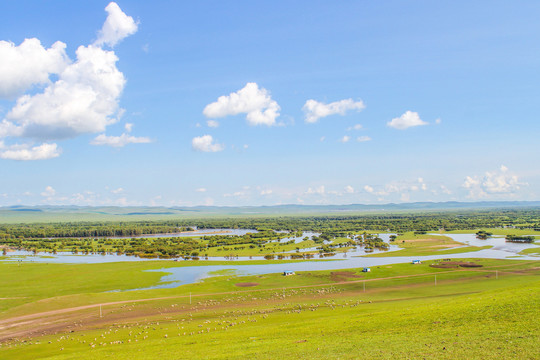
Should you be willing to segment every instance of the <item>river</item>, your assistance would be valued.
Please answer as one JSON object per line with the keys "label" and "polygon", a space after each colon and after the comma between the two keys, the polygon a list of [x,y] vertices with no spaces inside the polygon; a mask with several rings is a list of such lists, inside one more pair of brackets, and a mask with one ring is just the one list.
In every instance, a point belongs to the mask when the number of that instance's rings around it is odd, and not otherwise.
{"label": "river", "polygon": [[[475,234],[445,234],[456,241],[473,246],[484,246],[489,245],[493,248],[478,251],[455,254],[448,254],[421,256],[361,257],[367,253],[361,248],[357,248],[344,254],[340,253],[324,258],[336,261],[325,261],[303,260],[294,263],[278,264],[269,261],[268,264],[255,265],[241,264],[251,258],[245,257],[230,261],[230,265],[207,265],[183,267],[178,267],[148,270],[167,273],[161,280],[160,284],[144,289],[163,288],[171,288],[183,284],[193,283],[211,276],[214,272],[222,270],[230,270],[239,275],[257,275],[282,272],[286,270],[297,271],[335,270],[352,268],[373,267],[384,265],[410,262],[416,259],[421,261],[451,258],[482,258],[501,259],[540,260],[538,256],[518,254],[521,250],[538,246],[534,244],[527,244],[507,243],[503,237],[496,237],[485,240],[476,239]],[[14,251],[5,256],[3,260],[14,261],[56,263],[100,263],[126,261],[156,261],[156,259],[144,259],[136,257],[123,255],[80,255],[64,254],[27,256],[31,253],[24,251]],[[397,245],[391,245],[389,251],[393,252],[401,250]],[[385,242],[389,242],[389,234],[381,234],[380,236]],[[208,261],[224,261],[224,257],[212,257]],[[302,237],[294,238],[301,239],[309,234],[305,232]],[[253,260],[263,258],[253,256]],[[162,261],[173,261],[170,259],[163,259]],[[309,236],[318,234],[310,232]]]}

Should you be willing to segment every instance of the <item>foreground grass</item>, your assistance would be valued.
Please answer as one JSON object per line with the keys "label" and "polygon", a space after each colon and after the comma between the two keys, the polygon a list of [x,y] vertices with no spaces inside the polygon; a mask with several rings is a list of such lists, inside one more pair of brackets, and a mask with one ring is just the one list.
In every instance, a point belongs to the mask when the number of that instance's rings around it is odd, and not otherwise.
{"label": "foreground grass", "polygon": [[[56,299],[68,295],[75,295],[144,288],[158,284],[169,268],[214,265],[239,265],[228,261],[183,261],[177,262],[172,261],[142,261],[90,264],[54,264],[23,262],[0,262],[0,269],[2,276],[0,283],[0,319],[6,315],[6,310],[25,304],[31,304],[42,299],[52,298]],[[246,265],[290,263],[296,261],[280,261],[254,260],[241,263]],[[162,270],[163,272],[147,270]]]}
{"label": "foreground grass", "polygon": [[[472,260],[485,266],[478,271],[451,271],[420,265],[400,264],[378,267],[361,279],[352,276],[361,274],[352,268],[345,276],[352,280],[365,280],[368,285],[364,292],[363,282],[340,284],[335,271],[308,272],[292,277],[273,275],[235,278],[225,271],[221,277],[175,289],[145,291],[147,297],[188,290],[195,293],[215,289],[232,289],[238,281],[258,281],[261,292],[246,292],[242,289],[236,294],[197,296],[191,306],[187,298],[166,299],[131,305],[127,308],[108,309],[105,318],[110,317],[110,322],[74,332],[33,338],[25,342],[15,341],[2,344],[0,354],[2,359],[134,359],[204,358],[209,359],[269,358],[346,359],[366,358],[375,359],[415,358],[464,359],[537,358],[540,308],[540,286],[538,262],[491,260]],[[281,291],[262,289],[325,283],[333,280],[336,285],[317,288],[300,288]],[[117,320],[122,312],[127,314],[139,312],[139,317]],[[387,278],[395,275],[420,275],[412,278]],[[433,275],[437,275],[437,287],[433,282]],[[501,271],[498,277],[492,272]]]}

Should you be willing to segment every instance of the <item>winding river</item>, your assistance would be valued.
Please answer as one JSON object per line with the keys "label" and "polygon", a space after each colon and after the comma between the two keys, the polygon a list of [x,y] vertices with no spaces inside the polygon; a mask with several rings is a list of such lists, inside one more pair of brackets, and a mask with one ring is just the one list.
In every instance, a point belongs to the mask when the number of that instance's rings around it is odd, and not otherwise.
{"label": "winding river", "polygon": [[[196,282],[211,276],[217,271],[228,270],[239,275],[257,275],[282,272],[286,270],[297,271],[334,270],[365,267],[372,267],[391,264],[411,262],[414,258],[422,261],[451,258],[481,258],[527,260],[540,260],[540,256],[528,255],[520,255],[519,252],[528,248],[539,247],[534,244],[507,243],[503,237],[496,237],[485,240],[477,240],[474,234],[445,234],[458,242],[473,246],[493,246],[489,249],[455,254],[447,254],[423,256],[398,256],[376,257],[362,257],[367,253],[361,248],[357,248],[344,254],[340,253],[330,257],[324,257],[336,261],[325,261],[303,260],[294,263],[280,264],[272,263],[257,265],[241,264],[250,258],[243,257],[230,261],[230,265],[207,265],[183,267],[178,267],[148,270],[167,273],[161,280],[160,284],[144,289],[161,288],[170,288],[185,284]],[[12,251],[2,259],[9,261],[27,261],[50,263],[100,263],[126,261],[156,261],[156,259],[142,259],[137,257],[122,255],[79,255],[65,254],[28,256],[32,254],[25,251]],[[239,235],[244,234],[250,230],[231,230],[228,234]],[[304,233],[302,237],[294,238],[295,241],[300,241],[305,236],[318,235],[314,233]],[[391,245],[389,251],[393,252],[401,250],[397,245]],[[389,242],[389,234],[381,234],[380,236],[385,242]],[[224,261],[224,257],[212,257],[208,261]],[[211,233],[217,230],[205,230],[201,235]],[[250,260],[263,259],[255,256]],[[159,261],[173,261],[168,258]]]}

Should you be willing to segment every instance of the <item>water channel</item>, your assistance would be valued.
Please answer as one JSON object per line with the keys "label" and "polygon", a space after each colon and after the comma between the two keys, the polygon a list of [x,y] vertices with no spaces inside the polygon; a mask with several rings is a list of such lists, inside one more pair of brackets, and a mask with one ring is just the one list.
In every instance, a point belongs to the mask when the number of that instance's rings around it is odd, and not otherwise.
{"label": "water channel", "polygon": [[[410,262],[416,259],[421,261],[451,258],[480,258],[503,259],[540,260],[540,256],[528,255],[519,255],[520,251],[538,246],[534,244],[522,244],[505,242],[504,237],[495,237],[484,240],[476,239],[475,234],[445,234],[456,241],[467,244],[463,246],[493,246],[489,249],[455,254],[447,254],[423,256],[409,256],[363,257],[366,253],[363,248],[358,247],[346,253],[337,253],[336,255],[324,258],[332,261],[315,261],[319,258],[302,260],[294,263],[278,264],[269,261],[268,264],[255,265],[241,264],[247,260],[255,260],[262,259],[262,257],[241,257],[235,260],[230,260],[230,265],[207,265],[183,267],[178,267],[149,270],[166,273],[162,278],[160,283],[145,289],[160,288],[170,288],[185,284],[196,282],[213,275],[216,271],[229,270],[237,275],[258,275],[282,272],[286,270],[299,271],[333,270],[368,267]],[[132,256],[120,255],[75,255],[71,254],[43,255],[30,256],[31,252],[23,251],[14,251],[7,254],[2,260],[13,261],[55,263],[100,263],[126,261],[154,261],[158,259],[144,259]],[[242,235],[256,230],[233,230],[221,229],[221,234]],[[300,237],[293,237],[281,240],[288,241],[293,239],[297,242],[302,241],[305,236],[320,235],[316,233],[305,233]],[[199,231],[200,236],[211,233],[215,235],[216,229]],[[224,261],[224,257],[210,257],[209,261]],[[379,236],[388,243],[390,234],[380,234]],[[390,245],[390,253],[401,249],[396,245]],[[188,236],[185,234],[167,234],[167,236]],[[159,261],[174,261],[168,258]],[[302,249],[302,251],[309,251],[309,249]]]}

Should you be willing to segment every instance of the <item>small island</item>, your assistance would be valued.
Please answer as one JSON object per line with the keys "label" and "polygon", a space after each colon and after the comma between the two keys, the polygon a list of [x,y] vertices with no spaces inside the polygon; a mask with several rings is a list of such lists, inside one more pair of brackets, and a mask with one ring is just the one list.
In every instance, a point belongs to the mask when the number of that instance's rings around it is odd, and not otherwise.
{"label": "small island", "polygon": [[535,237],[533,236],[525,236],[511,235],[507,235],[505,239],[507,241],[505,242],[524,243],[532,243],[535,241]]}

